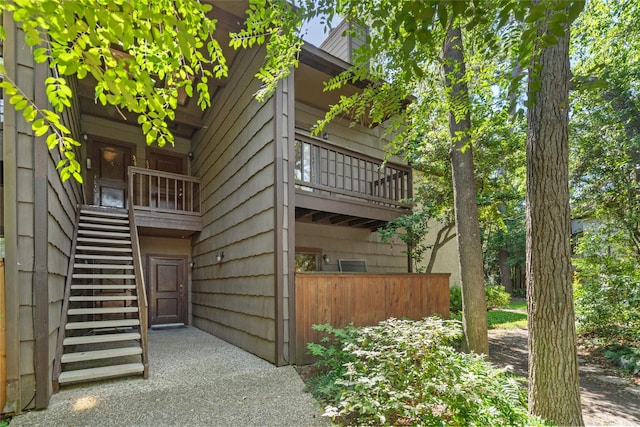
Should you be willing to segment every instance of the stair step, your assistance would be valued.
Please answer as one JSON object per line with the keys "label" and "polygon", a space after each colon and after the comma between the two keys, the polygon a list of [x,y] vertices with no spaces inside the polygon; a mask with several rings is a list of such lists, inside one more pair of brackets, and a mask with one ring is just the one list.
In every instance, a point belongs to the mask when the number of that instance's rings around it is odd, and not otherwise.
{"label": "stair step", "polygon": [[129,356],[142,354],[142,349],[139,347],[126,347],[103,350],[99,350],[79,352],[63,354],[61,360],[62,363],[69,363],[110,358]]}
{"label": "stair step", "polygon": [[81,263],[77,263],[73,265],[75,269],[105,269],[126,270],[130,270],[135,269],[133,265],[108,264],[97,264],[89,263],[85,264]]}
{"label": "stair step", "polygon": [[81,214],[86,215],[105,217],[124,218],[128,218],[128,213],[124,210],[119,211],[107,210],[93,209],[85,207],[80,209]]}
{"label": "stair step", "polygon": [[108,239],[104,239],[84,237],[78,237],[77,240],[79,242],[93,243],[97,243],[113,245],[129,245],[131,244],[131,240]]}
{"label": "stair step", "polygon": [[140,312],[139,311],[138,307],[101,307],[97,308],[80,308],[68,309],[67,314],[68,316],[77,315],[108,314],[134,313]]}
{"label": "stair step", "polygon": [[63,345],[71,345],[92,344],[123,341],[134,340],[139,340],[141,337],[140,333],[134,332],[130,332],[128,333],[118,333],[98,335],[93,335],[70,337],[64,338]]}
{"label": "stair step", "polygon": [[79,220],[86,222],[90,222],[94,225],[99,224],[105,224],[120,225],[124,226],[129,224],[128,218],[126,219],[107,218],[99,217],[95,217],[81,216]]}
{"label": "stair step", "polygon": [[[119,261],[133,261],[133,256],[109,255],[87,254],[76,254],[76,260],[81,259],[96,260]],[[95,265],[100,265],[99,263]]]}
{"label": "stair step", "polygon": [[81,222],[79,224],[79,229],[84,229],[89,228],[102,230],[121,231],[126,231],[124,232],[130,231],[130,227],[128,225],[126,226],[106,224],[87,223]]}
{"label": "stair step", "polygon": [[79,329],[86,329],[109,328],[114,328],[132,326],[138,326],[140,323],[139,319],[122,319],[118,320],[93,321],[81,322],[68,322],[64,328],[68,330]]}
{"label": "stair step", "polygon": [[117,301],[133,301],[137,300],[137,296],[125,295],[110,295],[108,296],[70,296],[70,302],[84,302]]}
{"label": "stair step", "polygon": [[113,238],[129,238],[131,233],[127,232],[118,232],[98,230],[85,230],[81,229],[77,231],[79,234],[84,235],[97,236]]}
{"label": "stair step", "polygon": [[73,279],[135,279],[135,274],[73,274]]}
{"label": "stair step", "polygon": [[[136,289],[136,285],[130,284],[123,284],[119,285],[71,285],[71,290],[110,290],[114,291],[119,290],[129,290]],[[75,279],[75,274],[74,277]]]}
{"label": "stair step", "polygon": [[[78,250],[84,251],[105,252],[132,252],[132,249],[129,247],[113,247],[91,246],[86,246],[82,245],[75,248]],[[77,254],[76,257],[77,259]]]}
{"label": "stair step", "polygon": [[141,363],[135,363],[131,364],[126,364],[109,366],[97,368],[93,368],[62,372],[57,381],[61,384],[84,381],[131,375],[136,374],[142,374],[144,371],[144,365]]}

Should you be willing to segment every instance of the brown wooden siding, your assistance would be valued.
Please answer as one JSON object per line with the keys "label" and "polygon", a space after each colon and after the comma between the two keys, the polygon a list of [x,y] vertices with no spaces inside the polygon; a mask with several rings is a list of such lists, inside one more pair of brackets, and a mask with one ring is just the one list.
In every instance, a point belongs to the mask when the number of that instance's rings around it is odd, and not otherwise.
{"label": "brown wooden siding", "polygon": [[323,271],[338,271],[338,259],[363,259],[367,261],[368,272],[375,273],[408,273],[408,264],[406,252],[406,245],[397,239],[387,243],[382,242],[379,234],[365,229],[304,223],[297,222],[296,227],[296,247],[311,247],[321,249],[331,260],[327,263],[323,263]]}
{"label": "brown wooden siding", "polygon": [[356,326],[374,325],[383,320],[393,317],[418,320],[436,313],[448,319],[449,313],[449,293],[448,274],[434,275],[410,274],[393,275],[371,274],[344,274],[296,273],[296,364],[310,363],[312,359],[306,352],[306,344],[310,342],[319,342],[323,335],[311,329],[313,324],[329,324],[338,329],[352,323]]}
{"label": "brown wooden siding", "polygon": [[[5,103],[3,137],[4,162],[5,222],[5,275],[7,342],[7,401],[2,412],[10,412],[19,410],[34,397],[35,383],[33,364],[34,347],[32,283],[33,263],[33,141],[30,129],[8,103]],[[7,35],[4,45],[4,62],[8,76],[16,81],[23,91],[29,96],[34,95],[33,68],[30,51],[24,43],[23,34],[17,29],[9,14],[3,14],[3,22]]]}
{"label": "brown wooden siding", "polygon": [[351,58],[350,45],[350,40],[351,36],[342,34],[349,29],[349,24],[347,21],[343,21],[338,24],[338,26],[331,30],[325,41],[321,43],[320,47],[325,51],[345,61],[350,62]]}
{"label": "brown wooden siding", "polygon": [[[192,309],[194,326],[216,335],[265,359],[275,363],[275,271],[274,228],[275,220],[274,115],[275,109],[273,99],[261,104],[252,98],[260,84],[253,76],[262,63],[263,51],[255,49],[240,53],[234,62],[226,86],[215,95],[209,112],[205,117],[206,127],[195,136],[193,144],[194,158],[192,165],[194,175],[201,178],[202,210],[203,231],[193,236],[193,256],[195,267],[192,273]],[[216,254],[224,252],[224,262],[216,263]]]}
{"label": "brown wooden siding", "polygon": [[[385,159],[386,155],[385,145],[390,141],[384,137],[385,130],[382,125],[372,128],[359,125],[351,126],[350,121],[338,118],[329,123],[323,130],[327,133],[328,143],[360,153],[378,159]],[[324,112],[311,106],[298,102],[296,104],[296,128],[307,132],[318,120],[324,117]],[[399,164],[407,164],[400,158],[394,155],[388,161]]]}
{"label": "brown wooden siding", "polygon": [[[34,138],[30,126],[23,121],[22,117],[5,104],[4,145],[6,203],[5,207],[7,322],[7,345],[10,350],[7,354],[7,401],[3,411],[10,412],[25,408],[46,407],[52,390],[50,378],[58,330],[65,275],[68,262],[75,207],[81,200],[81,188],[73,179],[63,184],[55,167],[61,156],[56,150],[48,152],[43,138]],[[30,48],[24,44],[22,32],[16,30],[12,21],[4,20],[8,35],[4,53],[8,74],[15,79],[24,92],[42,106],[46,106],[43,82],[49,71],[43,64],[34,69]],[[78,109],[75,104],[63,116],[66,124],[78,139],[80,130]],[[17,329],[12,324],[20,325]]]}

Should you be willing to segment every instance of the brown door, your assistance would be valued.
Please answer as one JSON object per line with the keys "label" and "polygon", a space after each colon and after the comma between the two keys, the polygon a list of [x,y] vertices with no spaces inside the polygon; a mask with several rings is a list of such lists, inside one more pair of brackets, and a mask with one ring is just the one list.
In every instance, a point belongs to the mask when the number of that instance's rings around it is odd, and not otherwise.
{"label": "brown door", "polygon": [[149,319],[150,325],[168,324],[175,323],[186,323],[187,311],[187,278],[186,271],[187,258],[181,257],[148,256],[149,270],[149,281],[148,285],[149,295]]}
{"label": "brown door", "polygon": [[100,206],[123,208],[127,207],[127,178],[128,168],[131,164],[131,148],[124,146],[115,144],[100,142],[94,142],[93,169],[93,181],[94,204]]}
{"label": "brown door", "polygon": [[[163,209],[184,209],[184,193],[183,182],[178,179],[166,177],[160,177],[152,179],[151,186],[152,201],[151,206]],[[182,175],[186,174],[186,156],[176,155],[161,151],[151,150],[148,153],[149,168],[150,169]]]}

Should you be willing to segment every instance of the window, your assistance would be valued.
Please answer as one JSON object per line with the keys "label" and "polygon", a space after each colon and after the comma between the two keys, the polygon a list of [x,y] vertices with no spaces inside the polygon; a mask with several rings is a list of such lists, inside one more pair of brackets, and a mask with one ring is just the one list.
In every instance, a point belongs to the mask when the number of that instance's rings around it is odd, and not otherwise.
{"label": "window", "polygon": [[295,259],[295,272],[305,272],[322,271],[322,250],[317,248],[296,248]]}

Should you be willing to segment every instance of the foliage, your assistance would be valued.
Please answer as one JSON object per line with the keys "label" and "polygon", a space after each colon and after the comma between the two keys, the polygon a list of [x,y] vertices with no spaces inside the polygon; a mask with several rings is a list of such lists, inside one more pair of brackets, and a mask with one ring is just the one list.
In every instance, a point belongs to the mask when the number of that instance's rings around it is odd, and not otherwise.
{"label": "foliage", "polygon": [[637,83],[640,79],[640,28],[637,23],[637,18],[640,14],[640,3],[632,1],[594,0],[589,2],[583,14],[577,22],[577,30],[573,49],[575,84],[572,100],[571,141],[571,162],[572,206],[576,216],[615,223],[627,237],[619,242],[632,248],[640,259],[640,98]]}
{"label": "foliage", "polygon": [[453,347],[462,335],[459,322],[429,318],[419,321],[390,319],[372,327],[356,328],[339,338],[339,345],[325,353],[326,357],[336,357],[335,361],[322,361],[335,367],[340,372],[331,374],[330,387],[332,392],[322,394],[329,397],[325,414],[340,424],[371,425],[541,425],[540,420],[527,415],[526,398],[518,380],[493,367],[481,356],[457,352]]}
{"label": "foliage", "polygon": [[[73,177],[81,182],[80,165],[75,156],[74,147],[80,144],[63,123],[62,112],[72,106],[73,92],[70,82],[72,76],[78,79],[93,78],[95,82],[95,101],[103,105],[115,106],[124,117],[123,110],[136,114],[148,144],[156,143],[161,147],[174,141],[167,122],[174,119],[180,92],[192,97],[194,90],[198,95],[198,105],[203,109],[210,106],[209,79],[227,76],[227,66],[220,46],[213,36],[217,22],[206,15],[212,7],[193,0],[124,1],[120,0],[47,0],[37,1],[15,0],[0,3],[0,13],[11,13],[13,20],[22,27],[27,45],[33,48],[34,61],[48,65],[52,76],[44,81],[46,94],[52,110],[36,104],[7,74],[4,68],[0,67],[4,80],[0,85],[4,89],[9,101],[31,126],[36,136],[46,136],[49,149],[59,148],[63,157],[58,166],[63,180]],[[0,26],[0,39],[6,39],[6,32]]]}
{"label": "foliage", "polygon": [[505,291],[504,286],[498,285],[489,285],[485,286],[485,290],[487,305],[487,310],[491,310],[495,308],[504,308],[508,307],[511,295]]}
{"label": "foliage", "polygon": [[460,313],[462,310],[462,290],[460,285],[451,285],[450,288],[450,313]]}
{"label": "foliage", "polygon": [[[510,294],[505,291],[503,286],[497,285],[485,286],[485,294],[487,305],[487,310],[490,310],[494,308],[505,308],[509,306]],[[457,313],[462,311],[462,291],[460,285],[452,285],[450,288],[450,313]]]}
{"label": "foliage", "polygon": [[335,386],[335,382],[346,374],[348,364],[355,362],[355,356],[342,350],[346,345],[357,340],[359,333],[357,328],[351,325],[341,329],[336,329],[327,324],[322,325],[312,325],[314,330],[328,334],[322,338],[320,343],[307,343],[308,351],[311,355],[319,358],[315,365],[323,372],[311,379],[307,385],[311,390],[316,399],[325,402],[335,402],[339,400],[339,390]]}
{"label": "foliage", "polygon": [[640,376],[640,348],[627,345],[610,345],[605,349],[604,356],[619,366],[623,372],[633,375]]}
{"label": "foliage", "polygon": [[577,269],[574,282],[575,290],[576,315],[579,332],[586,334],[593,334],[612,342],[619,340],[630,342],[640,341],[640,264],[634,252],[619,242],[625,240],[624,231],[601,225],[600,228],[586,231],[576,247],[578,256],[574,260]]}
{"label": "foliage", "polygon": [[526,298],[526,288],[514,288],[512,292],[512,296],[516,298]]}

